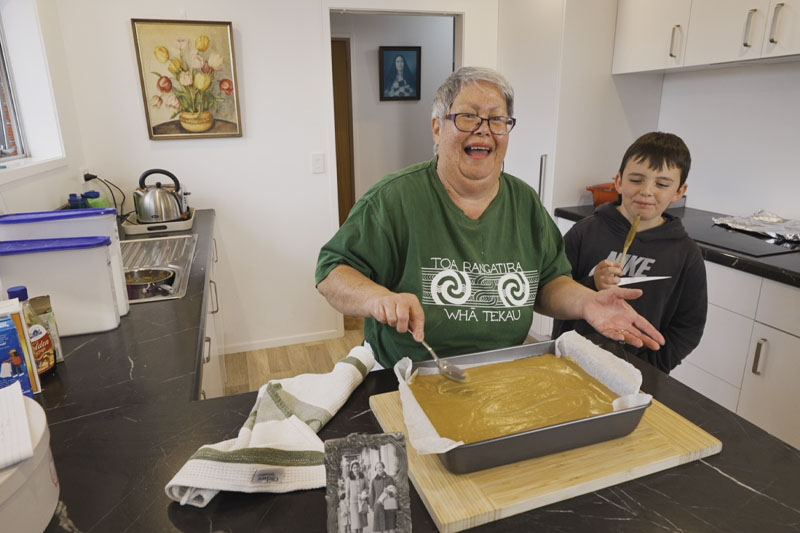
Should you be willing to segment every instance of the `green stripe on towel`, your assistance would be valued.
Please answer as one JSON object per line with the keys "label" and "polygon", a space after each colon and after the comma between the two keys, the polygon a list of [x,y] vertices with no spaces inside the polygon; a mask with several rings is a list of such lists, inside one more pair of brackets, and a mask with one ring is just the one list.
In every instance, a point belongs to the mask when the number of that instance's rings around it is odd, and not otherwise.
{"label": "green stripe on towel", "polygon": [[332,417],[331,413],[324,409],[301,401],[294,396],[285,391],[279,383],[268,383],[265,397],[269,397],[277,408],[283,415],[283,417],[276,417],[273,408],[265,412],[263,407],[259,407],[256,424],[263,421],[280,420],[295,415],[303,421],[317,433]]}
{"label": "green stripe on towel", "polygon": [[355,357],[348,356],[340,361],[341,362],[348,363],[353,365],[360,373],[363,380],[368,373],[366,366],[362,362],[362,361]]}
{"label": "green stripe on towel", "polygon": [[205,447],[201,447],[189,460],[208,460],[223,463],[252,464],[292,467],[297,466],[316,466],[324,464],[325,452],[307,451],[289,451],[271,448],[248,448],[231,451],[220,451]]}

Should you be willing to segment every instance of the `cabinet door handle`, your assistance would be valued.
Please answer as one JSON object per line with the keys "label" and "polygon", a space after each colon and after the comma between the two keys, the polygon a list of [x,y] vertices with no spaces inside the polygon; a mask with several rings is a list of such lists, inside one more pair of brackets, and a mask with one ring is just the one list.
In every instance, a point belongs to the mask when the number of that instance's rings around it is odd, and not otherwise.
{"label": "cabinet door handle", "polygon": [[784,3],[777,3],[774,8],[773,17],[770,31],[769,42],[773,44],[777,44],[777,30],[779,15],[781,10],[784,6]]}
{"label": "cabinet door handle", "polygon": [[746,47],[752,47],[751,39],[752,35],[752,21],[754,17],[758,10],[756,9],[751,9],[748,11],[744,33],[743,46]]}
{"label": "cabinet door handle", "polygon": [[213,290],[213,294],[214,308],[211,312],[211,314],[215,314],[219,312],[219,303],[218,299],[217,286],[215,281],[213,280],[209,280],[209,284],[212,286]]}
{"label": "cabinet door handle", "polygon": [[217,263],[219,258],[218,255],[217,245],[216,240],[215,238],[212,238],[213,246],[213,252],[212,256],[214,264],[215,263]]}
{"label": "cabinet door handle", "polygon": [[540,157],[539,179],[538,190],[539,199],[543,199],[543,190],[545,178],[546,170],[546,165],[547,155],[543,153]]}
{"label": "cabinet door handle", "polygon": [[753,374],[758,375],[762,375],[758,368],[759,366],[760,358],[763,346],[767,343],[767,339],[761,338],[758,342],[756,348],[753,364],[751,370]]}
{"label": "cabinet door handle", "polygon": [[209,363],[211,360],[211,337],[206,336],[204,339],[204,344],[206,348],[204,356],[204,363]]}
{"label": "cabinet door handle", "polygon": [[676,41],[676,36],[681,27],[680,25],[674,25],[672,28],[670,41],[669,52],[669,57],[676,58],[677,56],[675,49],[677,40]]}

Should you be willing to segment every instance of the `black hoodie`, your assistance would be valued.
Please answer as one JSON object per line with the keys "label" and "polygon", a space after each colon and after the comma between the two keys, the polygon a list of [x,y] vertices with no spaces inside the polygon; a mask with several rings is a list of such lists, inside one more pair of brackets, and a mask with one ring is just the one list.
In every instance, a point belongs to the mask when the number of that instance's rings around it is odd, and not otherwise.
{"label": "black hoodie", "polygon": [[[641,297],[627,302],[660,331],[666,339],[665,345],[658,351],[627,346],[628,350],[667,373],[676,366],[699,344],[705,326],[707,309],[707,289],[704,262],[698,246],[687,234],[679,218],[664,213],[665,224],[638,233],[629,249],[623,271],[623,277],[647,277],[666,276],[666,278],[630,284],[624,288],[639,288],[644,291]],[[607,203],[598,207],[593,214],[576,223],[565,235],[565,251],[572,265],[573,279],[590,288],[596,289],[593,276],[596,265],[605,258],[619,261],[625,239],[631,225],[612,203]],[[563,321],[555,320],[552,337],[573,329],[584,335],[595,331],[586,321]]]}

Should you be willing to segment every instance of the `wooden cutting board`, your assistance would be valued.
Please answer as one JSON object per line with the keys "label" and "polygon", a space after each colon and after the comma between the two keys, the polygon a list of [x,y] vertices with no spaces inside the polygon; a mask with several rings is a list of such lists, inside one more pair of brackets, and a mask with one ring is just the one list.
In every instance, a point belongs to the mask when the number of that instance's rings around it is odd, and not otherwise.
{"label": "wooden cutting board", "polygon": [[[419,455],[408,442],[409,476],[435,523],[442,533],[459,531],[607,487],[718,453],[723,449],[720,441],[654,399],[636,429],[627,437],[472,473],[457,475],[447,470],[436,455]],[[406,432],[399,393],[395,391],[370,397],[370,405],[384,432]]]}

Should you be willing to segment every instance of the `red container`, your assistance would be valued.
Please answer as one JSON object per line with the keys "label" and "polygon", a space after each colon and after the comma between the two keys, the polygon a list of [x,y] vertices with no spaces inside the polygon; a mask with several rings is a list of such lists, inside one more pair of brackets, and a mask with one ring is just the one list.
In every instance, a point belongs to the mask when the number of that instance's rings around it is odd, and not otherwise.
{"label": "red container", "polygon": [[616,190],[614,182],[608,182],[586,187],[586,189],[592,192],[594,205],[596,207],[607,202],[617,202],[619,198],[619,194]]}

